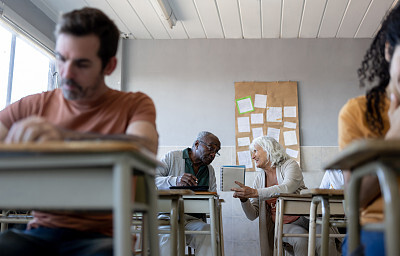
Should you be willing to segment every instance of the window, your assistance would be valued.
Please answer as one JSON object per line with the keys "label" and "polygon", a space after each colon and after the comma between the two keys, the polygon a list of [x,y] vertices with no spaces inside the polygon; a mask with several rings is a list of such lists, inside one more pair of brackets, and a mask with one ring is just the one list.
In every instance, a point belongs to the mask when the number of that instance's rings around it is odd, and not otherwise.
{"label": "window", "polygon": [[4,23],[0,22],[0,47],[0,110],[25,96],[49,90],[54,88],[53,83],[53,76],[55,70],[54,57],[30,41],[30,40],[8,28]]}

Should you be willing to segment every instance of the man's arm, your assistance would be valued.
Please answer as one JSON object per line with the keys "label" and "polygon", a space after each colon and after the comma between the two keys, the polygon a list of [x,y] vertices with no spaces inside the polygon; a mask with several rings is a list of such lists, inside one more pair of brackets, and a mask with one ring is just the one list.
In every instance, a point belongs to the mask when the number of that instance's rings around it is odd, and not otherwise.
{"label": "man's arm", "polygon": [[136,121],[130,124],[126,130],[126,134],[114,134],[106,135],[94,133],[85,133],[63,129],[52,124],[40,117],[35,116],[31,116],[15,123],[13,125],[9,131],[3,126],[0,131],[0,136],[6,136],[3,140],[7,143],[34,142],[69,140],[114,140],[135,141],[148,149],[152,152],[156,154],[158,145],[158,135],[154,125],[146,121]]}
{"label": "man's arm", "polygon": [[156,154],[157,154],[158,146],[158,134],[154,125],[151,123],[147,121],[135,121],[129,125],[126,131],[126,135],[130,135],[141,138],[140,139],[142,144],[151,151]]}
{"label": "man's arm", "polygon": [[3,125],[1,121],[0,122],[0,142],[4,141],[8,133],[8,129]]}

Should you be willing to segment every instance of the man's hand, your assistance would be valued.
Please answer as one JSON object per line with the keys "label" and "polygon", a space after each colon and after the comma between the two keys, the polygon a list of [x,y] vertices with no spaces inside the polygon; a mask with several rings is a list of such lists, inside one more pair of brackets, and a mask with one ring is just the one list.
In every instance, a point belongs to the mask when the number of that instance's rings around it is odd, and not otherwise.
{"label": "man's hand", "polygon": [[44,119],[36,116],[32,116],[17,122],[13,124],[8,133],[4,141],[6,143],[34,142],[40,142],[47,141],[62,140],[63,138],[61,130]]}
{"label": "man's hand", "polygon": [[387,139],[400,139],[400,98],[399,100],[393,92],[391,95],[391,100],[389,109],[388,114],[390,122],[390,128],[385,137]]}
{"label": "man's hand", "polygon": [[240,186],[240,188],[232,188],[231,191],[235,191],[235,193],[233,195],[234,198],[238,198],[243,202],[247,201],[248,198],[256,198],[258,197],[258,193],[257,189],[254,189],[243,184],[237,181],[235,181],[236,184]]}
{"label": "man's hand", "polygon": [[188,173],[184,173],[183,175],[178,177],[177,180],[177,186],[197,186],[198,182],[198,179],[193,175]]}

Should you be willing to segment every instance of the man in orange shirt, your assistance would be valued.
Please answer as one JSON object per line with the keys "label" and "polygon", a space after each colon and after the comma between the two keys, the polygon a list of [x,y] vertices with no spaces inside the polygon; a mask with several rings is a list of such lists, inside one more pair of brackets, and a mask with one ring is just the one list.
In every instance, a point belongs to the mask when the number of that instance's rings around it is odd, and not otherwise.
{"label": "man in orange shirt", "polygon": [[[58,70],[62,81],[61,88],[39,94],[28,96],[0,111],[0,141],[5,143],[38,142],[53,140],[73,140],[104,139],[135,140],[156,154],[158,143],[158,136],[155,123],[155,107],[151,99],[143,93],[122,92],[111,89],[105,84],[105,77],[113,72],[117,63],[116,55],[119,37],[119,30],[105,14],[96,9],[86,8],[64,14],[56,27],[56,53]],[[33,211],[34,219],[28,225],[28,229],[24,231],[10,230],[0,235],[0,251],[2,255],[112,255],[112,214],[66,211]]]}

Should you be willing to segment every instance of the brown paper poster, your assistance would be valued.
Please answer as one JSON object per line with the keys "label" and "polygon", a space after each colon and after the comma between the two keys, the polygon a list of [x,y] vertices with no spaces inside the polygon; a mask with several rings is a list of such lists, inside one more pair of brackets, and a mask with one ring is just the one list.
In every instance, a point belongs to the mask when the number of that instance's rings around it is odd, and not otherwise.
{"label": "brown paper poster", "polygon": [[275,138],[285,149],[287,153],[300,164],[299,122],[298,113],[298,103],[297,82],[235,82],[235,123],[236,145],[236,164],[241,165],[246,165],[246,171],[255,171],[255,164],[251,157],[249,149],[249,145],[255,137],[266,135]]}

